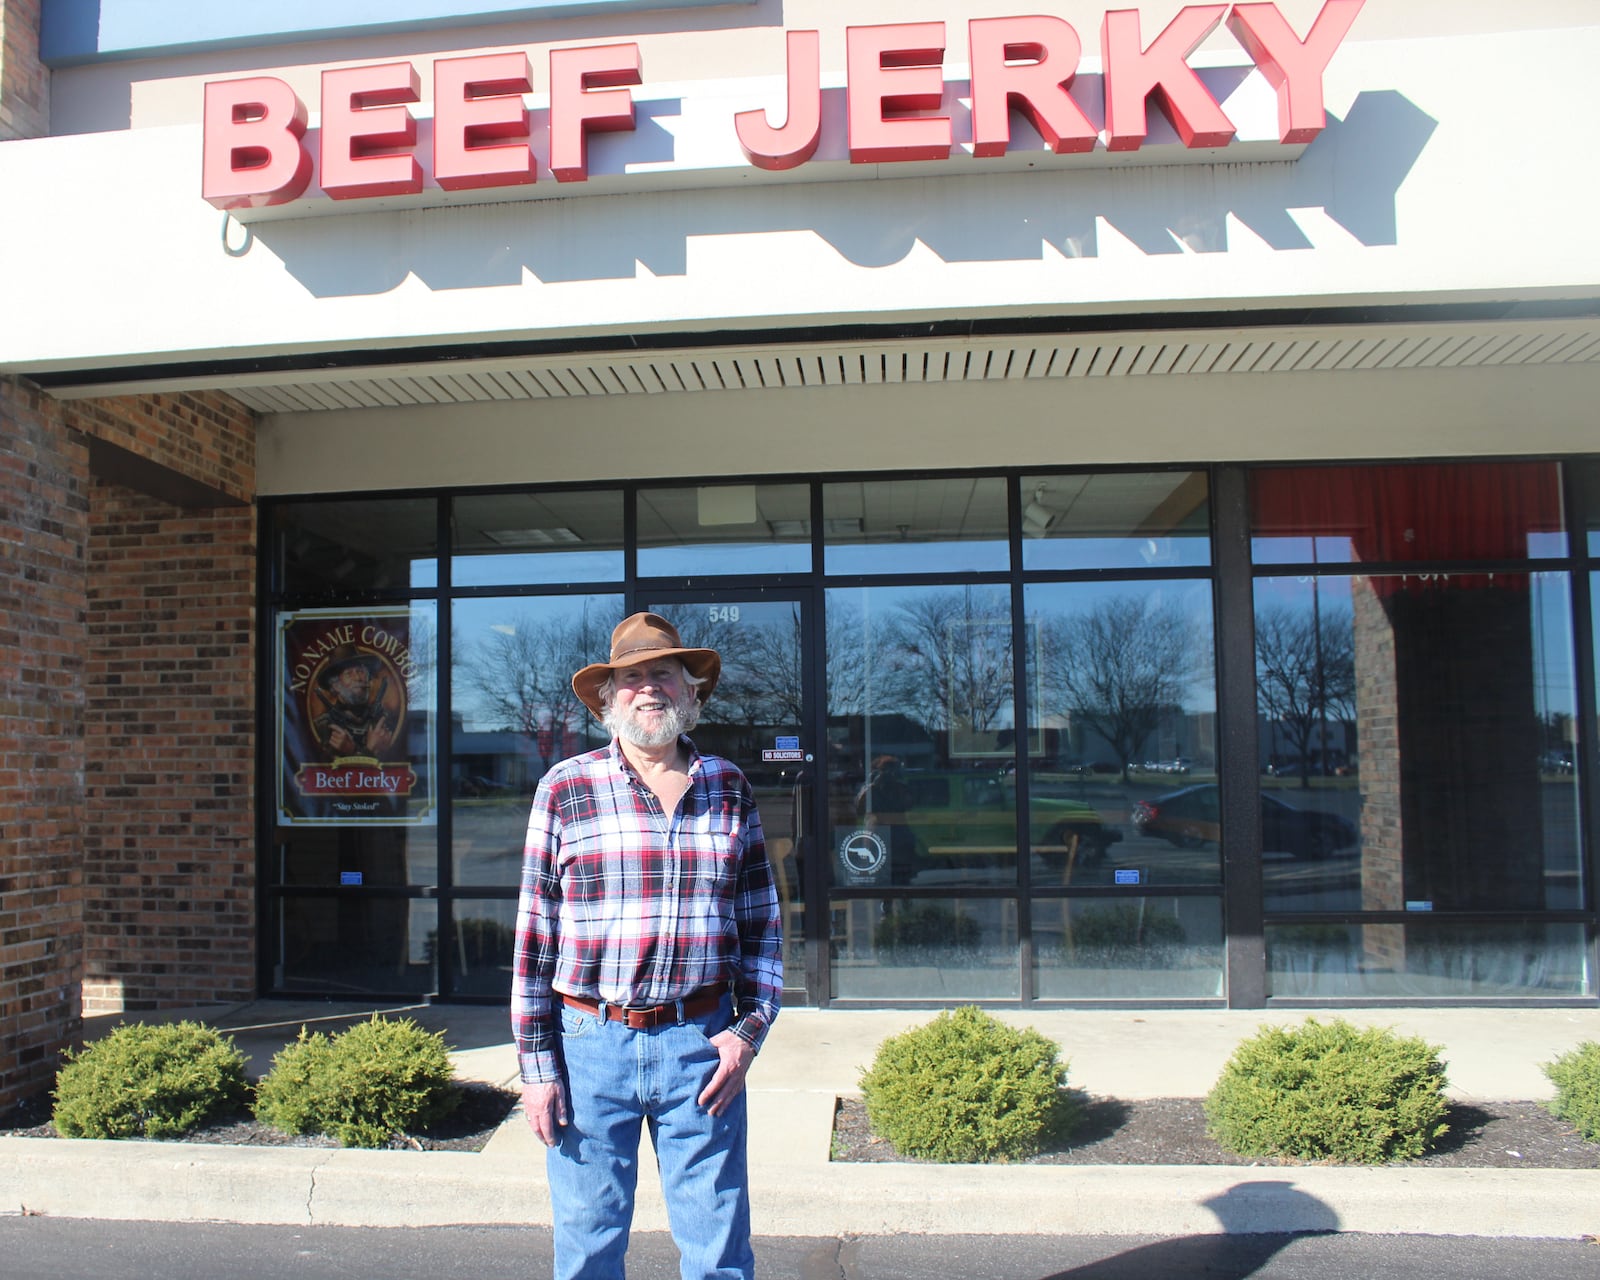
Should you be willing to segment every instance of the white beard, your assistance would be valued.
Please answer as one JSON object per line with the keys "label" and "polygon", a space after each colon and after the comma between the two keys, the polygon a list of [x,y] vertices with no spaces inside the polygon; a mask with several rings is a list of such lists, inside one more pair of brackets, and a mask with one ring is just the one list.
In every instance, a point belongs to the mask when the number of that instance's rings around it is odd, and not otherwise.
{"label": "white beard", "polygon": [[683,701],[665,707],[655,727],[648,729],[637,723],[633,716],[619,713],[613,701],[604,708],[603,724],[611,734],[637,746],[654,749],[666,746],[674,742],[679,736],[692,730],[699,720],[699,700],[694,690],[689,688]]}

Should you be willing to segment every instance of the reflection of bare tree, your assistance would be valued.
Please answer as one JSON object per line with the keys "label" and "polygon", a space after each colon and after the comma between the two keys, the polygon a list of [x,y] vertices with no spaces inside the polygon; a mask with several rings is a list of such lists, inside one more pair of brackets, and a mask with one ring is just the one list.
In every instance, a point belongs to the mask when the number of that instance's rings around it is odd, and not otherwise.
{"label": "reflection of bare tree", "polygon": [[1261,610],[1256,617],[1257,698],[1259,711],[1287,735],[1296,753],[1302,787],[1308,787],[1314,757],[1323,773],[1327,765],[1321,737],[1328,718],[1345,713],[1353,704],[1355,689],[1354,638],[1353,621],[1346,615],[1322,616],[1320,612],[1278,606]]}
{"label": "reflection of bare tree", "polygon": [[757,623],[749,613],[735,625],[714,625],[701,617],[687,617],[678,622],[680,637],[686,647],[709,647],[717,650],[722,660],[722,671],[714,701],[708,704],[707,719],[719,723],[761,726],[802,724],[802,622],[800,608],[793,605],[788,616],[767,624]]}
{"label": "reflection of bare tree", "polygon": [[[457,704],[470,704],[473,719],[526,735],[537,750],[545,770],[563,753],[573,735],[581,733],[590,714],[571,691],[570,675],[588,662],[588,654],[605,640],[592,635],[586,621],[557,619],[544,622],[526,613],[504,628],[492,628],[472,644],[455,643]],[[470,703],[461,697],[461,691],[472,695]]]}
{"label": "reflection of bare tree", "polygon": [[889,682],[899,707],[931,728],[955,728],[981,734],[1009,725],[1013,706],[1013,675],[1010,614],[991,598],[985,611],[969,589],[925,594],[902,606],[893,624],[884,656],[893,662]]}
{"label": "reflection of bare tree", "polygon": [[438,659],[437,633],[434,618],[431,613],[415,612],[409,618],[408,648],[412,666],[406,682],[408,700],[412,706],[432,705]]}
{"label": "reflection of bare tree", "polygon": [[1095,732],[1115,749],[1126,781],[1128,764],[1148,736],[1158,728],[1163,709],[1180,703],[1203,655],[1210,654],[1193,621],[1178,607],[1151,603],[1147,596],[1131,594],[1104,599],[1087,612],[1043,621],[1040,640],[1040,678],[1045,694],[1083,726]]}
{"label": "reflection of bare tree", "polygon": [[827,712],[829,716],[863,715],[878,709],[869,705],[869,639],[858,612],[852,609],[847,612],[831,600],[826,622],[827,691]]}

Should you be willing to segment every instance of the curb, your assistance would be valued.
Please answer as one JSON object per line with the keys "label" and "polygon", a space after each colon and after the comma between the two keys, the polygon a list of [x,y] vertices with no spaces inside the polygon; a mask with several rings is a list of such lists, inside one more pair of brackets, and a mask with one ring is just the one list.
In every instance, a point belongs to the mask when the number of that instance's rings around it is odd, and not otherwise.
{"label": "curb", "polygon": [[[1593,1171],[1200,1166],[936,1166],[885,1164],[800,1165],[758,1161],[752,1170],[753,1207],[759,1234],[773,1236],[1211,1234],[1346,1232],[1528,1238],[1576,1238],[1600,1228],[1600,1180]],[[550,1225],[542,1162],[512,1155],[301,1148],[206,1148],[159,1142],[119,1141],[110,1160],[104,1143],[91,1140],[0,1138],[0,1212],[91,1219],[376,1227],[455,1225]],[[636,1230],[666,1230],[666,1216],[649,1168],[641,1178]]]}

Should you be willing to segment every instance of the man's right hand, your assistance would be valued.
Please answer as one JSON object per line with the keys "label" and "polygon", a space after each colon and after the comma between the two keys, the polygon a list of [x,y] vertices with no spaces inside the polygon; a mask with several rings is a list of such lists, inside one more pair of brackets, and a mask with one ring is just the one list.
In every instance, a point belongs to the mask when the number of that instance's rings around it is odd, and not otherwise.
{"label": "man's right hand", "polygon": [[538,1138],[548,1147],[555,1147],[560,1141],[560,1131],[568,1122],[568,1107],[564,1085],[560,1082],[523,1082],[522,1087],[522,1104],[527,1121]]}

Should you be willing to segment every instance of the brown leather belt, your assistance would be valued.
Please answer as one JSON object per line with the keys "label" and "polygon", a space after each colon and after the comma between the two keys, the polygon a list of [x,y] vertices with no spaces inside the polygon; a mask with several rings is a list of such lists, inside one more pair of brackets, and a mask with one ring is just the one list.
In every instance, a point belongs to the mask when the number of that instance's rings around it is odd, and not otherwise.
{"label": "brown leather belt", "polygon": [[665,1024],[675,1024],[687,1018],[698,1017],[713,1011],[727,993],[726,986],[708,986],[691,993],[681,1000],[648,1007],[632,1007],[613,1004],[601,1004],[560,992],[556,993],[564,1005],[592,1016],[600,1017],[603,1009],[606,1020],[622,1022],[633,1030],[647,1030]]}

